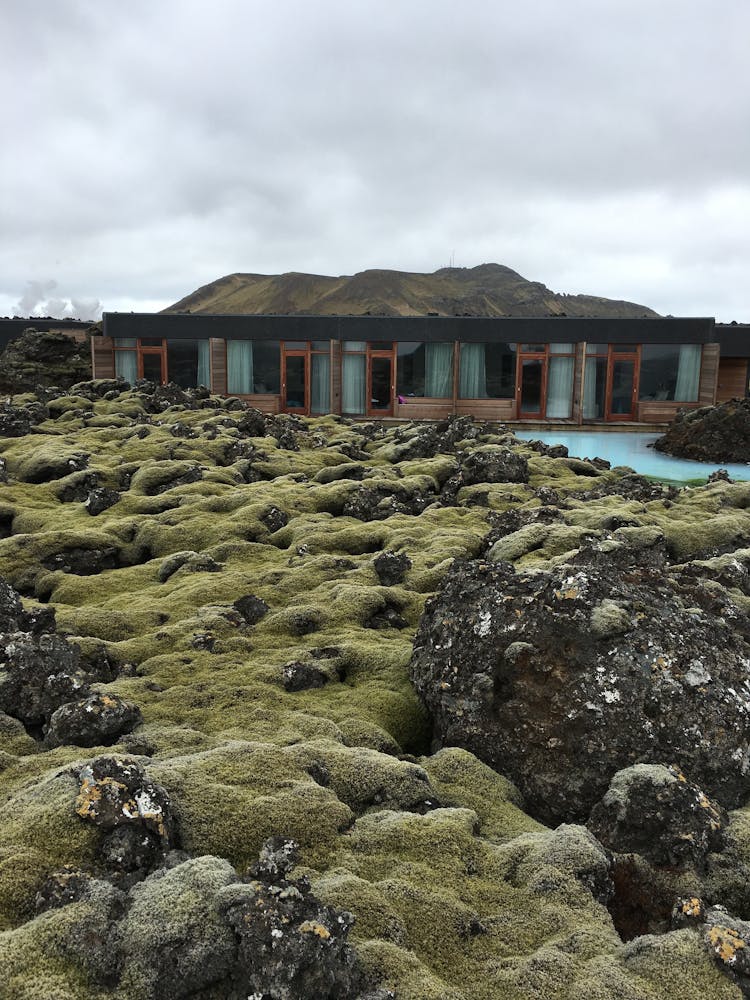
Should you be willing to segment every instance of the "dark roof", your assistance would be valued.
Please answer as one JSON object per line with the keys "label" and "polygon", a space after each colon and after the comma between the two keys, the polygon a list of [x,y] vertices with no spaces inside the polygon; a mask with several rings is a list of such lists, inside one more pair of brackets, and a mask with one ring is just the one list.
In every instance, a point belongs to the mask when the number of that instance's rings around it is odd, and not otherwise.
{"label": "dark roof", "polygon": [[226,339],[391,341],[494,341],[514,343],[559,343],[584,341],[594,343],[705,343],[713,341],[714,318],[589,318],[555,317],[523,318],[450,317],[320,316],[200,314],[178,313],[104,313],[104,330],[105,335],[119,338],[160,337],[191,340],[215,337]]}

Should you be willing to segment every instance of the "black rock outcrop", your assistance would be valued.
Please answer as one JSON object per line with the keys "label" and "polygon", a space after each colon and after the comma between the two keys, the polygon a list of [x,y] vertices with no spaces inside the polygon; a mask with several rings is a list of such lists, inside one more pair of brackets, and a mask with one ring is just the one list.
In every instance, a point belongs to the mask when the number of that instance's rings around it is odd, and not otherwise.
{"label": "black rock outcrop", "polygon": [[750,398],[737,398],[716,406],[680,411],[664,435],[654,443],[654,448],[669,454],[683,458],[712,463],[750,463]]}
{"label": "black rock outcrop", "polygon": [[465,747],[520,785],[531,813],[549,823],[584,820],[616,772],[637,763],[673,763],[724,807],[738,806],[750,792],[750,687],[746,666],[750,653],[750,623],[744,611],[721,590],[683,572],[669,573],[657,531],[625,528],[616,537],[584,545],[572,560],[548,570],[516,572],[510,564],[456,561],[439,594],[428,602],[415,641],[410,673],[434,721],[436,742]]}

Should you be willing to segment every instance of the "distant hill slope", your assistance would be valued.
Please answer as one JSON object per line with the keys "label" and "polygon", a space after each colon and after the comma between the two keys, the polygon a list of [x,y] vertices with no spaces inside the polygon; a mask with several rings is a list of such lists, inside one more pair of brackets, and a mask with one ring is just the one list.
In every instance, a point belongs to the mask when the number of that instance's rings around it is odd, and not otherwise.
{"label": "distant hill slope", "polygon": [[490,263],[471,268],[442,268],[431,274],[413,273],[388,270],[367,270],[351,276],[330,277],[292,272],[280,275],[232,274],[205,285],[168,308],[164,312],[276,314],[361,315],[418,315],[533,316],[562,315],[580,317],[638,317],[659,315],[644,305],[586,295],[567,295],[553,292],[540,282],[530,282],[506,266]]}

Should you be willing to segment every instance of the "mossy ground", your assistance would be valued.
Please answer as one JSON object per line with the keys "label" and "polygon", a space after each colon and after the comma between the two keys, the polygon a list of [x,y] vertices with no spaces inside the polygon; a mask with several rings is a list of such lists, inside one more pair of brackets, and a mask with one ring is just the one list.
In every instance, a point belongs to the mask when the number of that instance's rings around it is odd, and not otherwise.
{"label": "mossy ground", "polygon": [[[433,504],[418,516],[399,514],[367,523],[338,513],[356,488],[384,484],[435,495],[456,470],[455,456],[400,461],[404,448],[389,430],[369,443],[353,426],[327,418],[305,421],[298,451],[283,450],[273,437],[248,438],[230,424],[219,400],[191,412],[175,406],[149,418],[137,392],[113,400],[57,399],[50,418],[27,437],[0,440],[10,479],[0,487],[0,511],[13,533],[0,541],[0,572],[27,600],[53,604],[59,630],[88,650],[101,645],[124,672],[105,689],[137,702],[145,719],[138,733],[156,748],[147,770],[172,796],[184,847],[193,855],[217,855],[243,871],[271,834],[294,837],[321,899],[355,913],[354,939],[361,956],[403,1000],[492,1000],[498,998],[657,1000],[697,993],[722,1000],[740,993],[717,972],[690,931],[626,954],[607,912],[559,861],[553,864],[544,850],[552,834],[526,815],[515,787],[464,751],[447,749],[431,756],[429,723],[407,677],[412,638],[425,601],[438,587],[453,558],[478,554],[494,512],[541,505],[535,490],[548,486],[567,499],[560,521],[522,539],[503,557],[538,565],[572,551],[587,533],[607,531],[614,515],[663,532],[675,558],[707,558],[749,541],[750,486],[722,484],[682,492],[670,505],[608,497],[580,499],[596,480],[563,460],[547,459],[511,443],[529,458],[530,484],[480,484],[460,490],[455,507]],[[100,995],[64,942],[74,921],[87,919],[83,902],[33,919],[33,896],[45,875],[66,863],[96,872],[96,834],[74,814],[74,765],[102,753],[102,748],[46,750],[9,721],[0,726],[0,977],[9,998],[76,1000]],[[79,498],[64,500],[83,473],[122,493],[118,503],[92,518]],[[112,567],[84,576],[55,567],[54,557],[71,549],[110,553]],[[383,549],[407,554],[412,565],[398,586],[382,587],[372,562]],[[284,667],[295,660],[315,664],[328,679],[323,687],[286,691]],[[211,573],[189,560],[160,583],[163,560],[177,552],[194,552],[218,565]],[[270,607],[258,623],[248,626],[232,605],[251,593]],[[50,462],[63,456],[86,469],[48,479]],[[508,433],[488,431],[477,445],[508,444]],[[346,478],[352,467],[365,467],[363,480]],[[288,521],[282,528],[268,516],[281,510]],[[246,482],[250,453],[258,481]],[[128,997],[146,996],[134,978]]]}

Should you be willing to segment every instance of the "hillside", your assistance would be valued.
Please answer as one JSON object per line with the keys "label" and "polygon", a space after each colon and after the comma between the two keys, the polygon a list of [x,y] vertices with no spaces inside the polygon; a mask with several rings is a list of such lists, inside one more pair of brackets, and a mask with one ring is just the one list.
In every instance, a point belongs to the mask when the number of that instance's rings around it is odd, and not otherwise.
{"label": "hillside", "polygon": [[415,315],[535,316],[560,315],[580,317],[628,317],[657,316],[655,312],[643,305],[587,295],[570,295],[554,292],[541,283],[529,281],[506,266],[490,263],[471,268],[442,268],[431,274],[374,269],[347,276],[332,277],[291,272],[282,275],[232,274],[203,286],[168,308],[166,312],[185,311],[198,313],[301,314],[336,315],[340,314]]}

